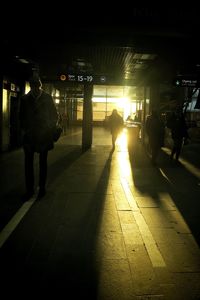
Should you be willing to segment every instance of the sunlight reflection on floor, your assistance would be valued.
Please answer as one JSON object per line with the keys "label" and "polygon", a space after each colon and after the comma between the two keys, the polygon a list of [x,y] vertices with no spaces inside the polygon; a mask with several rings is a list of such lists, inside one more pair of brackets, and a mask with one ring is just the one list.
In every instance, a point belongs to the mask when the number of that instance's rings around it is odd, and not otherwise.
{"label": "sunlight reflection on floor", "polygon": [[116,145],[118,145],[120,151],[127,151],[127,132],[126,128],[124,128],[120,135],[118,137],[116,143]]}
{"label": "sunlight reflection on floor", "polygon": [[119,136],[116,142],[117,148],[118,146],[117,159],[119,164],[120,172],[120,177],[130,177],[132,173],[129,157],[129,155],[127,145],[127,131],[125,127]]}

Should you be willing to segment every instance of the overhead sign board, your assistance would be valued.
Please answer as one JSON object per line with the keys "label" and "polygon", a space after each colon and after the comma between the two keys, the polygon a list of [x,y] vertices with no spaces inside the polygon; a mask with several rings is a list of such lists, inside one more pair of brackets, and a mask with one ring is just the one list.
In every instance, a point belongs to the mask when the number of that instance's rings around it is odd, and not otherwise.
{"label": "overhead sign board", "polygon": [[196,88],[200,87],[200,80],[196,78],[176,78],[174,81],[175,86],[184,87],[191,87]]}
{"label": "overhead sign board", "polygon": [[84,83],[86,82],[91,83],[93,80],[93,76],[91,75],[85,75],[69,74],[61,74],[60,76],[60,80],[63,81],[77,82]]}

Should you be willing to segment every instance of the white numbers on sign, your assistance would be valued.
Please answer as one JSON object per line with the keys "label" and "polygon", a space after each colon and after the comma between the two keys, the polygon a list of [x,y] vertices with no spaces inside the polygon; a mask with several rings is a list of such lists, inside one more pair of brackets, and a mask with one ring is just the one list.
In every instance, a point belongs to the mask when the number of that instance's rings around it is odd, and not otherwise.
{"label": "white numbers on sign", "polygon": [[78,75],[78,81],[83,81],[84,79],[82,75]]}

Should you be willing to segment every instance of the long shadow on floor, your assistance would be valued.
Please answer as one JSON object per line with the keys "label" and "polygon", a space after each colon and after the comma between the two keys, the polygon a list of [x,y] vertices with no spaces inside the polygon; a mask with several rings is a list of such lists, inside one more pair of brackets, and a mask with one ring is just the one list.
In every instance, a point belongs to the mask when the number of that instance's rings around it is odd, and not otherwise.
{"label": "long shadow on floor", "polygon": [[162,200],[160,197],[164,194],[169,194],[175,205],[181,214],[189,229],[190,230],[184,229],[182,233],[187,233],[191,232],[199,246],[200,244],[200,204],[199,200],[200,190],[200,185],[199,178],[195,176],[179,162],[171,161],[168,155],[163,150],[158,159],[157,166],[152,166],[150,159],[147,154],[145,149],[142,144],[138,144],[133,153],[131,153],[132,174],[135,188],[138,194],[151,197],[155,206],[161,207]]}
{"label": "long shadow on floor", "polygon": [[[6,295],[21,295],[21,298],[27,298],[27,291],[31,296],[54,297],[59,298],[80,299],[84,298],[89,299],[97,299],[97,294],[99,278],[97,264],[96,250],[100,224],[103,212],[104,203],[107,192],[112,152],[103,163],[102,171],[99,175],[98,181],[91,181],[94,185],[88,192],[80,192],[78,185],[76,191],[72,192],[56,190],[60,196],[55,199],[52,195],[40,202],[36,202],[20,223],[9,239],[2,248],[0,253],[1,277],[1,285],[6,291]],[[87,155],[87,152],[83,154],[77,148],[75,150],[54,161],[50,168],[50,183],[54,182],[58,175],[67,170],[73,162],[82,155]],[[91,180],[95,177],[91,174]],[[73,178],[76,180],[78,175]],[[20,288],[23,284],[23,290]],[[12,285],[12,289],[8,288]]]}

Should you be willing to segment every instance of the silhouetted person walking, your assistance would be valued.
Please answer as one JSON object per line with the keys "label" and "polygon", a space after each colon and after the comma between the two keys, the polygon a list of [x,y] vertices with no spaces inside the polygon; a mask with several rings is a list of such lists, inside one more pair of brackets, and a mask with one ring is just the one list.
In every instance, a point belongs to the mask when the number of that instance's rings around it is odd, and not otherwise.
{"label": "silhouetted person walking", "polygon": [[25,201],[31,198],[34,194],[34,154],[35,152],[39,153],[39,191],[38,196],[39,198],[44,196],[46,192],[45,188],[46,184],[47,172],[47,158],[49,150],[53,149],[54,145],[53,136],[53,129],[57,121],[57,111],[52,97],[48,94],[42,90],[42,84],[38,76],[35,76],[30,79],[30,90],[28,94],[22,96],[20,106],[19,116],[21,125],[22,133],[22,140],[25,158],[25,176],[26,192],[23,198],[24,202]]}
{"label": "silhouetted person walking", "polygon": [[166,124],[169,129],[171,129],[171,136],[173,140],[173,144],[170,158],[173,159],[175,155],[176,162],[177,161],[178,161],[181,151],[184,141],[184,140],[188,138],[187,126],[185,120],[184,115],[181,109],[182,108],[177,108],[177,109],[167,121],[167,124]]}
{"label": "silhouetted person walking", "polygon": [[122,129],[124,124],[123,119],[119,114],[117,110],[118,109],[113,109],[112,113],[109,117],[109,125],[112,137],[112,145],[114,150],[115,148],[115,143],[118,136]]}
{"label": "silhouetted person walking", "polygon": [[68,126],[68,122],[69,124],[68,119],[67,113],[64,112],[61,117],[62,119],[62,126],[64,135],[66,135],[67,130]]}

